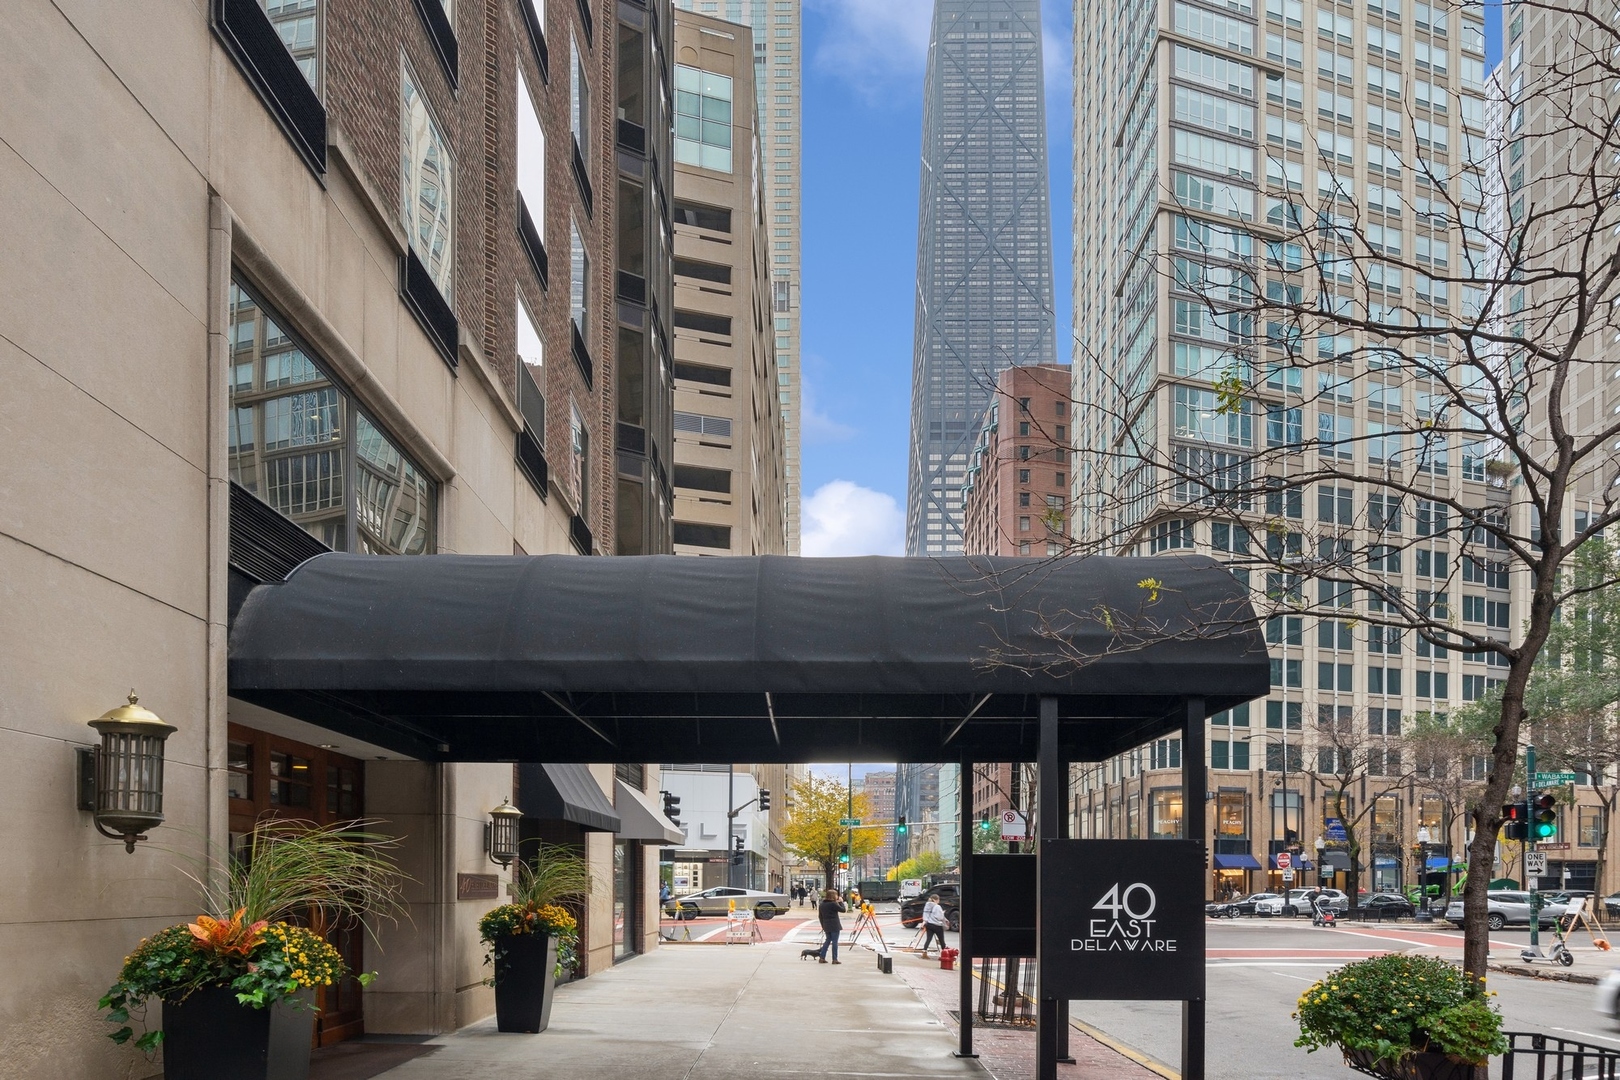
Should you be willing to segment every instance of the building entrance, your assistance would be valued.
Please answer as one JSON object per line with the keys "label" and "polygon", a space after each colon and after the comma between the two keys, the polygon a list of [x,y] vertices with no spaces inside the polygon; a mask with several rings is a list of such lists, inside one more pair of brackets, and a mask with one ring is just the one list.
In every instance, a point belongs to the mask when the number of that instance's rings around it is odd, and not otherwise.
{"label": "building entrance", "polygon": [[[305,821],[325,825],[358,819],[364,811],[363,762],[330,751],[233,723],[228,726],[228,765],[229,836],[232,859],[247,859],[249,836],[257,822],[276,819]],[[350,974],[335,986],[317,988],[315,1042],[320,1047],[364,1034],[363,992],[355,976],[364,970],[364,928],[358,924],[336,923],[314,915],[302,921],[320,931],[341,954]]]}

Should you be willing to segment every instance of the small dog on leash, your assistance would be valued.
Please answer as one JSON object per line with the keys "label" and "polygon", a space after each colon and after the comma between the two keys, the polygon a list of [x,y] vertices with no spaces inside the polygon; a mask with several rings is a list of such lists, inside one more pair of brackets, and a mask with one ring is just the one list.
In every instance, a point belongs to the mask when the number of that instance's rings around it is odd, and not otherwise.
{"label": "small dog on leash", "polygon": [[801,951],[799,959],[804,960],[816,957],[820,954],[820,948],[806,948]]}

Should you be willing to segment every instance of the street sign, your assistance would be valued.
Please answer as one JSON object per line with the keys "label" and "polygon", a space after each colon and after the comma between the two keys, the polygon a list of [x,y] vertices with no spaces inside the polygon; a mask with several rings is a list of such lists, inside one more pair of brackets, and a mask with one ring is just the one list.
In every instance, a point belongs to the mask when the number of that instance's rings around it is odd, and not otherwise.
{"label": "street sign", "polygon": [[1292,883],[1294,879],[1294,871],[1290,869],[1284,869],[1281,874],[1281,879],[1284,884]]}
{"label": "street sign", "polygon": [[847,828],[860,826],[862,823],[862,819],[856,818],[841,818],[838,826]]}
{"label": "street sign", "polygon": [[1326,819],[1327,839],[1341,843],[1348,840],[1347,833],[1341,820],[1336,817],[1330,817]]}
{"label": "street sign", "polygon": [[1576,779],[1576,774],[1572,772],[1537,772],[1533,774],[1531,787],[1539,789],[1573,783]]}
{"label": "street sign", "polygon": [[1023,815],[1016,810],[1004,810],[1001,816],[1001,838],[1006,841],[1021,841],[1027,838],[1027,822]]}
{"label": "street sign", "polygon": [[1547,865],[1547,857],[1545,853],[1537,851],[1533,851],[1525,853],[1525,870],[1527,875],[1531,874],[1540,875],[1546,873]]}
{"label": "street sign", "polygon": [[1275,859],[1278,869],[1288,871],[1291,869],[1291,853],[1286,851],[1276,853]]}

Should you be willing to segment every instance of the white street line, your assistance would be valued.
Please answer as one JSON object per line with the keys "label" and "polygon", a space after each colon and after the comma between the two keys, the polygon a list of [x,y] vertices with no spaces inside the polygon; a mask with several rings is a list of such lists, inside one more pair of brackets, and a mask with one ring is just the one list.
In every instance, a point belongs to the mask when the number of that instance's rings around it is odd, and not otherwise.
{"label": "white street line", "polygon": [[1573,1029],[1558,1027],[1553,1027],[1551,1030],[1564,1032],[1576,1035],[1584,1039],[1591,1039],[1620,1044],[1620,1038],[1610,1035],[1606,1035],[1586,1032]]}
{"label": "white street line", "polygon": [[1317,981],[1298,976],[1289,975],[1282,972],[1275,972],[1275,971],[1270,973],[1284,978],[1293,979],[1300,981],[1314,982]]}
{"label": "white street line", "polygon": [[1213,959],[1205,961],[1208,968],[1265,967],[1331,967],[1342,966],[1339,960],[1312,960],[1292,961],[1270,960],[1226,961]]}

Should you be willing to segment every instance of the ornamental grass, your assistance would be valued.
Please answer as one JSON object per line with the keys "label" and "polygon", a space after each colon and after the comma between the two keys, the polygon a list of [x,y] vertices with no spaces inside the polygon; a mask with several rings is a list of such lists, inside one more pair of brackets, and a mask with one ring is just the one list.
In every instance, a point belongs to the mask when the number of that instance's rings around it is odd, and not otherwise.
{"label": "ornamental grass", "polygon": [[[125,959],[118,978],[99,1001],[108,1021],[121,1026],[108,1036],[121,1045],[131,1039],[149,998],[178,1004],[205,987],[230,989],[243,1007],[266,1008],[284,1000],[296,1008],[314,1008],[304,992],[334,985],[350,973],[337,949],[301,921],[325,925],[367,925],[378,918],[396,920],[405,910],[399,897],[406,878],[391,858],[396,839],[366,831],[369,821],[322,826],[296,821],[273,821],[257,825],[241,855],[224,865],[212,861],[200,874],[187,874],[200,885],[205,907],[219,914],[201,914],[191,923],[168,927],[145,939]],[[148,1030],[134,1041],[143,1050],[153,1052],[163,1040],[162,1030]],[[360,973],[355,978],[368,986],[375,974]]]}

